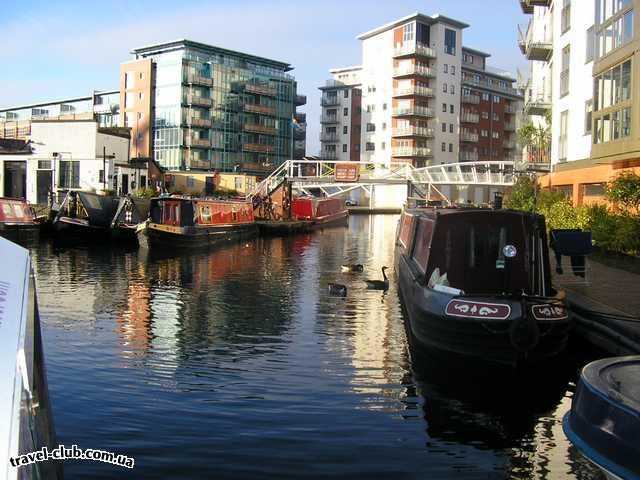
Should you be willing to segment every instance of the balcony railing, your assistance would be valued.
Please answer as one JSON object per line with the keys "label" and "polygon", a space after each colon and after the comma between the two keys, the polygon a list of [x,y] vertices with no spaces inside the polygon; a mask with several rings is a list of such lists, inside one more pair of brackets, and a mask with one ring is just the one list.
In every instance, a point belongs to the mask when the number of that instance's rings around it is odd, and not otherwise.
{"label": "balcony railing", "polygon": [[189,84],[201,85],[202,86],[209,86],[209,87],[213,85],[213,80],[212,78],[199,75],[192,73],[188,73],[185,81]]}
{"label": "balcony railing", "polygon": [[515,105],[511,104],[507,104],[505,107],[504,112],[508,114],[515,114],[517,113],[517,109]]}
{"label": "balcony railing", "polygon": [[320,133],[320,141],[323,142],[332,143],[336,143],[340,141],[340,138],[337,133],[329,133],[324,132]]}
{"label": "balcony railing", "polygon": [[394,128],[392,131],[392,137],[407,137],[412,136],[421,137],[425,137],[429,138],[434,136],[434,131],[432,128],[424,127],[411,126],[407,127]]}
{"label": "balcony railing", "polygon": [[551,99],[549,95],[543,93],[538,95],[530,94],[526,101],[524,109],[525,114],[530,115],[538,115],[543,116],[547,111],[551,109]]}
{"label": "balcony railing", "polygon": [[466,112],[464,110],[461,116],[461,122],[466,123],[478,123],[481,116],[477,113],[471,112]]}
{"label": "balcony railing", "polygon": [[242,147],[244,151],[250,152],[263,153],[272,153],[275,151],[275,147],[271,145],[260,144],[252,143],[243,143]]}
{"label": "balcony railing", "polygon": [[199,106],[210,107],[212,106],[213,101],[211,98],[199,96],[191,94],[187,96],[187,104]]}
{"label": "balcony railing", "polygon": [[414,75],[426,77],[435,77],[435,71],[428,67],[412,65],[411,66],[397,67],[394,68],[393,76],[398,77],[409,76]]}
{"label": "balcony railing", "polygon": [[394,97],[408,96],[412,96],[414,95],[419,96],[430,97],[434,96],[434,91],[430,88],[422,86],[418,86],[412,85],[414,86],[402,87],[394,89]]}
{"label": "balcony railing", "polygon": [[333,96],[323,96],[321,99],[321,106],[335,106],[339,105],[340,101],[337,95]]}
{"label": "balcony railing", "polygon": [[211,147],[211,143],[210,139],[204,139],[191,136],[187,136],[185,140],[186,145],[189,147],[205,148],[209,148]]}
{"label": "balcony railing", "polygon": [[338,116],[336,115],[322,115],[321,118],[321,123],[329,124],[332,123],[338,123]]}
{"label": "balcony railing", "polygon": [[393,116],[413,116],[432,117],[434,116],[434,112],[432,108],[420,106],[415,106],[411,107],[397,107],[393,109]]}
{"label": "balcony railing", "polygon": [[480,102],[480,97],[479,95],[471,94],[463,94],[462,97],[462,103],[475,104],[479,104]]}
{"label": "balcony railing", "polygon": [[244,106],[244,110],[247,112],[257,113],[259,114],[270,115],[274,116],[276,113],[275,107],[272,107],[258,104],[246,103]]}
{"label": "balcony railing", "polygon": [[467,142],[478,142],[479,138],[479,137],[478,133],[471,132],[463,130],[460,135],[461,140]]}
{"label": "balcony railing", "polygon": [[505,131],[511,131],[511,132],[515,131],[515,122],[505,122],[503,127]]}
{"label": "balcony railing", "polygon": [[334,150],[330,151],[325,150],[321,152],[321,158],[324,160],[336,160],[338,157],[337,151]]}
{"label": "balcony railing", "polygon": [[244,123],[244,130],[248,132],[270,135],[277,135],[278,132],[276,128],[253,123]]}
{"label": "balcony railing", "polygon": [[460,161],[463,162],[467,162],[478,161],[478,154],[477,152],[469,151],[461,151],[460,154]]}
{"label": "balcony railing", "polygon": [[540,35],[540,29],[533,29],[533,21],[530,21],[525,32],[518,25],[518,43],[521,50],[528,60],[549,61],[553,51],[553,36],[551,30],[551,24],[548,25],[549,29],[542,29],[542,35]]}
{"label": "balcony railing", "polygon": [[469,75],[465,74],[462,79],[463,83],[474,86],[479,86],[485,88],[503,92],[510,95],[518,96],[518,90],[510,86],[505,86],[501,85],[495,81],[490,82],[486,79],[482,79],[478,80]]}
{"label": "balcony railing", "polygon": [[435,58],[436,54],[435,50],[427,46],[422,44],[412,43],[407,43],[396,46],[394,50],[394,56],[399,57],[411,55],[417,55],[431,58]]}
{"label": "balcony railing", "polygon": [[211,128],[212,124],[212,120],[207,118],[189,117],[186,120],[186,124],[189,126],[194,127],[207,128]]}
{"label": "balcony railing", "polygon": [[432,149],[428,147],[397,147],[392,149],[392,156],[397,157],[427,157],[432,156]]}
{"label": "balcony railing", "polygon": [[248,83],[245,86],[245,92],[260,95],[274,97],[277,95],[277,89],[264,85]]}

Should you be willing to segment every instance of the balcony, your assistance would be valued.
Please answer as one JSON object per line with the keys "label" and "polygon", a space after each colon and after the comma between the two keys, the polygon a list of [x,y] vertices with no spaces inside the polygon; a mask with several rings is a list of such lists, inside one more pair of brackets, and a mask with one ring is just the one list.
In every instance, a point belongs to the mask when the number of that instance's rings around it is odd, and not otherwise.
{"label": "balcony", "polygon": [[515,122],[505,122],[503,127],[504,129],[504,131],[513,132],[515,131],[516,125],[515,127]]}
{"label": "balcony", "polygon": [[320,123],[327,124],[338,123],[338,116],[336,115],[329,115],[323,114],[321,117]]}
{"label": "balcony", "polygon": [[518,90],[510,86],[501,86],[498,82],[493,80],[490,82],[486,79],[482,79],[477,80],[472,76],[468,74],[463,74],[462,80],[463,84],[480,87],[514,96],[519,96]]}
{"label": "balcony", "polygon": [[434,136],[434,129],[426,127],[408,126],[410,127],[393,128],[392,133],[392,137],[421,137],[430,138]]}
{"label": "balcony", "polygon": [[213,83],[213,79],[212,78],[199,75],[192,73],[188,73],[186,77],[186,83],[189,84],[212,87]]}
{"label": "balcony", "polygon": [[276,115],[276,111],[275,107],[272,107],[258,104],[246,103],[244,106],[244,111],[247,112],[255,113],[274,116]]}
{"label": "balcony", "polygon": [[517,109],[515,105],[511,103],[510,103],[506,105],[504,111],[507,114],[514,114],[518,113]]}
{"label": "balcony", "polygon": [[185,123],[190,127],[207,128],[211,128],[212,124],[212,123],[211,119],[205,118],[192,117],[188,117]]}
{"label": "balcony", "polygon": [[185,141],[187,147],[194,148],[209,148],[211,147],[211,143],[210,139],[206,139],[198,138],[194,136],[186,136]]}
{"label": "balcony", "polygon": [[420,56],[428,58],[435,58],[436,54],[435,50],[431,48],[426,45],[421,44],[407,43],[395,47],[394,52],[394,56],[395,58],[411,56]]}
{"label": "balcony", "polygon": [[433,89],[427,87],[421,86],[417,86],[413,85],[411,86],[398,88],[394,89],[393,97],[397,97],[418,96],[429,97],[433,97],[434,95]]}
{"label": "balcony", "polygon": [[551,100],[550,96],[543,94],[535,96],[530,95],[525,104],[524,111],[526,115],[535,115],[544,116],[547,111],[551,109]]}
{"label": "balcony", "polygon": [[528,60],[547,61],[550,59],[553,51],[553,38],[551,32],[545,30],[541,37],[539,32],[534,33],[533,22],[530,21],[524,34],[520,26],[518,26],[518,44],[522,53],[525,55]]}
{"label": "balcony", "polygon": [[516,147],[515,141],[511,140],[505,140],[503,143],[503,148],[506,149],[515,149]]}
{"label": "balcony", "polygon": [[479,137],[478,133],[475,133],[463,130],[460,135],[460,137],[461,141],[466,142],[471,142],[475,143],[479,141]]}
{"label": "balcony", "polygon": [[307,99],[306,95],[298,94],[296,94],[294,100],[295,107],[296,106],[301,106],[306,105],[307,101]]}
{"label": "balcony", "polygon": [[242,146],[243,151],[249,152],[262,153],[275,153],[275,146],[271,145],[252,143],[243,143]]}
{"label": "balcony", "polygon": [[269,135],[276,135],[279,133],[275,127],[266,126],[258,124],[252,123],[244,123],[244,131],[255,133]]}
{"label": "balcony", "polygon": [[428,147],[397,147],[392,149],[392,157],[432,157],[432,149]]}
{"label": "balcony", "polygon": [[326,107],[339,105],[340,103],[339,99],[337,95],[333,96],[323,96],[321,99],[321,106]]}
{"label": "balcony", "polygon": [[306,140],[306,127],[294,124],[293,132],[293,136],[294,140]]}
{"label": "balcony", "polygon": [[533,14],[534,10],[533,5],[531,5],[529,0],[519,0],[519,3],[524,14]]}
{"label": "balcony", "polygon": [[396,78],[415,76],[428,77],[426,78],[435,77],[435,72],[432,68],[421,66],[412,65],[407,67],[395,67],[393,73],[393,77]]}
{"label": "balcony", "polygon": [[187,96],[187,104],[192,105],[206,107],[211,107],[213,103],[213,101],[211,98],[199,96],[191,94],[190,94],[188,95]]}
{"label": "balcony", "polygon": [[247,83],[245,86],[245,92],[258,95],[273,97],[277,96],[277,89],[264,85],[259,84]]}
{"label": "balcony", "polygon": [[469,112],[467,111],[463,111],[460,120],[463,123],[478,123],[480,118],[480,117],[479,113]]}
{"label": "balcony", "polygon": [[338,156],[337,151],[333,150],[326,150],[321,152],[321,156],[320,154],[322,160],[337,160]]}
{"label": "balcony", "polygon": [[460,151],[460,161],[463,162],[474,162],[478,161],[478,152],[470,151]]}
{"label": "balcony", "polygon": [[471,94],[463,94],[462,97],[462,103],[472,104],[476,104],[476,105],[480,103],[480,97],[479,95]]}
{"label": "balcony", "polygon": [[321,142],[332,143],[337,143],[341,140],[340,139],[339,135],[336,133],[330,133],[322,132],[324,133],[320,133],[320,140]]}
{"label": "balcony", "polygon": [[408,117],[412,116],[429,117],[434,117],[434,112],[432,108],[421,106],[414,106],[412,107],[398,107],[394,108],[392,114],[396,117]]}

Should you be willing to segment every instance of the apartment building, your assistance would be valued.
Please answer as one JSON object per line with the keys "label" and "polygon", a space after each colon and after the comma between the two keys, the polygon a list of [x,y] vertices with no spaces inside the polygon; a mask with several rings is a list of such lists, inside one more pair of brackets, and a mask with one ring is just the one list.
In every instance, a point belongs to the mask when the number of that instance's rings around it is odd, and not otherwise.
{"label": "apartment building", "polygon": [[484,160],[512,160],[515,149],[515,115],[520,108],[521,97],[512,86],[514,80],[509,74],[492,69],[485,64],[489,54],[462,46],[463,31],[469,25],[441,15],[429,16],[415,13],[357,36],[362,43],[362,65],[329,70],[333,78],[322,87],[321,145],[321,157],[333,160],[359,160],[379,163],[410,162],[417,167],[437,164]]}
{"label": "apartment building", "polygon": [[637,18],[634,12],[640,5],[639,0],[519,0],[524,13],[532,15],[525,34],[521,32],[520,45],[523,52],[531,62],[530,81],[525,101],[525,111],[534,122],[544,122],[541,118],[547,111],[551,112],[551,148],[547,155],[529,155],[532,162],[550,162],[551,173],[540,178],[542,187],[561,190],[577,205],[603,201],[605,184],[621,172],[628,169],[640,170],[639,125],[635,115],[640,107],[633,93],[638,88],[637,61],[636,52],[639,46]]}
{"label": "apartment building", "polygon": [[94,91],[91,95],[47,102],[35,103],[11,107],[0,108],[0,138],[28,140],[31,135],[31,124],[33,120],[95,120],[100,127],[116,127],[119,121],[120,105],[120,99],[119,90],[102,92]]}
{"label": "apartment building", "polygon": [[122,106],[121,125],[131,128],[132,142],[132,157],[153,157],[159,165],[169,170],[201,170],[240,171],[261,174],[266,173],[294,155],[294,141],[298,141],[298,151],[304,146],[299,143],[305,129],[294,120],[296,107],[306,103],[306,98],[296,93],[296,82],[289,72],[293,68],[286,63],[187,40],[180,40],[138,48],[132,51],[136,59],[121,64],[120,101]]}

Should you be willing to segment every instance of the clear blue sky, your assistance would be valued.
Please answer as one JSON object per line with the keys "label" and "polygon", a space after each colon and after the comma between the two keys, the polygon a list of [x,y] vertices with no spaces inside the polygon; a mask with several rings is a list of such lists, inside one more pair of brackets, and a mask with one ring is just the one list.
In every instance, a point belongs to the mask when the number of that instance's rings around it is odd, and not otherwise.
{"label": "clear blue sky", "polygon": [[388,0],[372,1],[350,0],[242,1],[143,0],[131,1],[113,0],[95,3],[84,0],[0,0],[0,25],[5,45],[0,56],[0,107],[88,94],[93,90],[118,89],[119,62],[129,60],[131,48],[158,42],[185,38],[288,62],[293,65],[300,92],[308,95],[308,104],[303,108],[308,117],[307,153],[313,154],[319,151],[319,86],[323,84],[330,68],[358,64],[361,56],[360,42],[355,38],[358,34],[417,11],[429,15],[439,13],[471,24],[464,34],[464,44],[492,54],[490,65],[515,73],[516,67],[526,72],[526,63],[517,46],[517,23],[527,22],[516,0]]}

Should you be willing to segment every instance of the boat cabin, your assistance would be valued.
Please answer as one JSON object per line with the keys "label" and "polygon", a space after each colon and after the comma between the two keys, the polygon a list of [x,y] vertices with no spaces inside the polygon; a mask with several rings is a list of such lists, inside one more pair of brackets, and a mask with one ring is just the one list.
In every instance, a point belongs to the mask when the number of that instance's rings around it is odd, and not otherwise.
{"label": "boat cabin", "polygon": [[82,220],[86,222],[89,226],[107,229],[109,227],[116,211],[118,204],[118,199],[115,197],[101,195],[91,192],[71,191],[67,193],[58,213],[59,218],[64,217]]}
{"label": "boat cabin", "polygon": [[346,207],[343,199],[335,198],[298,197],[292,200],[291,210],[293,218],[297,220],[314,220],[332,216],[346,212]]}
{"label": "boat cabin", "polygon": [[552,293],[545,222],[543,216],[510,210],[470,209],[413,209],[404,211],[401,217],[397,237],[397,248],[400,254],[405,256],[409,267],[422,284],[431,287],[439,283],[465,294],[480,295],[520,294],[547,296]]}
{"label": "boat cabin", "polygon": [[34,225],[36,221],[36,217],[33,210],[24,199],[0,197],[0,224],[7,225]]}
{"label": "boat cabin", "polygon": [[193,199],[186,197],[172,197],[155,198],[151,200],[149,218],[152,223],[184,227],[197,226],[210,226],[234,224],[246,224],[254,222],[253,207],[251,202],[228,200],[206,199]]}

